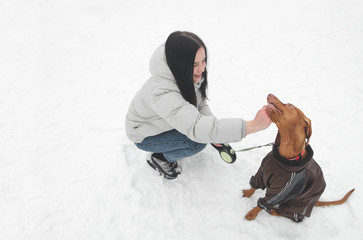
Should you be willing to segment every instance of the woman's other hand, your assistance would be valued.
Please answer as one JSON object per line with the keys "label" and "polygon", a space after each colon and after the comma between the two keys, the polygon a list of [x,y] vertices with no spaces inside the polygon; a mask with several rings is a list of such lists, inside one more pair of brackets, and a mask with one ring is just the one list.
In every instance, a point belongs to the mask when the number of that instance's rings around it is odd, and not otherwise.
{"label": "woman's other hand", "polygon": [[215,146],[218,147],[222,147],[224,145],[217,143],[211,143]]}

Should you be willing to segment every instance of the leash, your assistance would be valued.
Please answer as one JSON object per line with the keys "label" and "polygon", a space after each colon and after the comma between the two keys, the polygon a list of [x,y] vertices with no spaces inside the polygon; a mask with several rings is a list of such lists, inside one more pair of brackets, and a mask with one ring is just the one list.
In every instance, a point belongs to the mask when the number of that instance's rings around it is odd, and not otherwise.
{"label": "leash", "polygon": [[241,152],[248,151],[254,149],[263,147],[267,146],[271,146],[275,143],[273,142],[266,144],[252,147],[246,148],[239,150],[235,150],[235,152]]}

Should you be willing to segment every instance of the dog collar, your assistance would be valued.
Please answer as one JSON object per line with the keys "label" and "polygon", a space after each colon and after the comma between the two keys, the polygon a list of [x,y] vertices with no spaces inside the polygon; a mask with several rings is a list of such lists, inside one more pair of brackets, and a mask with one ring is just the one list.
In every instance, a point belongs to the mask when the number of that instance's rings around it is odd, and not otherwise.
{"label": "dog collar", "polygon": [[[304,158],[300,157],[299,160],[300,161],[291,161],[286,158],[283,157],[279,154],[278,149],[279,146],[278,145],[274,145],[273,147],[273,151],[272,151],[275,158],[277,160],[281,163],[287,166],[297,167],[302,166],[303,166],[309,162],[313,157],[314,152],[313,151],[310,145],[307,145],[305,149],[307,156]],[[303,151],[302,153],[304,153]]]}
{"label": "dog collar", "polygon": [[289,160],[298,160],[302,159],[302,157],[305,151],[305,148],[297,157],[293,158],[286,159]]}

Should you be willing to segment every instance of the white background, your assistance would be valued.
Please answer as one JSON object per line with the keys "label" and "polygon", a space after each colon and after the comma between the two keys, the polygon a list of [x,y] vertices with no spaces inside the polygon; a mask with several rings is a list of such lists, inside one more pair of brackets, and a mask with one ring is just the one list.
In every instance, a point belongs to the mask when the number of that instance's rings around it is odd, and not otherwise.
{"label": "white background", "polygon": [[[363,46],[363,2],[359,0],[233,0],[173,1],[159,0],[109,1],[2,0],[0,4],[0,239],[8,240],[73,239],[209,239],[363,239],[362,194]],[[250,120],[266,102],[267,93],[273,93],[284,102],[291,102],[301,109],[312,121],[313,134],[310,142],[315,153],[314,157],[324,171],[327,187],[320,200],[337,200],[353,187],[357,188],[346,204],[327,208],[315,208],[311,217],[298,224],[286,218],[273,217],[262,211],[253,222],[244,220],[244,216],[265,193],[259,189],[251,199],[241,198],[241,190],[249,187],[248,181],[256,171],[262,159],[271,148],[262,148],[239,154],[234,165],[225,164],[210,145],[200,154],[178,161],[184,172],[174,181],[164,180],[145,163],[145,155],[127,139],[124,129],[124,120],[131,98],[149,77],[148,63],[153,51],[175,30],[192,31],[201,37],[208,48],[209,95],[211,110],[218,118],[239,117]],[[249,136],[241,142],[231,144],[236,149],[273,142],[277,129],[272,125],[267,130]]]}

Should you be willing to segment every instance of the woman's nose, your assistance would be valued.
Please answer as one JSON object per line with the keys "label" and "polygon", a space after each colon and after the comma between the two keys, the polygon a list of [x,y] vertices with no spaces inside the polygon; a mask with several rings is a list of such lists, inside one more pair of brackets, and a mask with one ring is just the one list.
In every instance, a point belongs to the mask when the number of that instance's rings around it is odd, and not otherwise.
{"label": "woman's nose", "polygon": [[205,70],[205,64],[202,64],[200,65],[198,70],[200,70],[198,71],[203,73]]}

